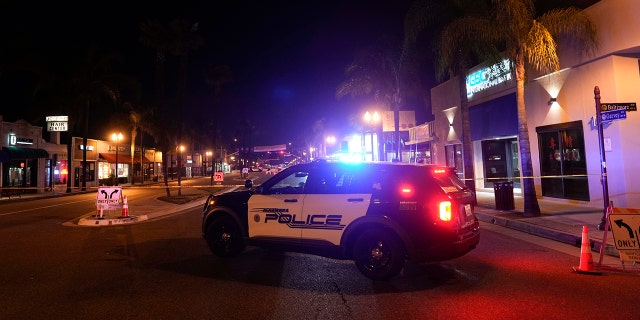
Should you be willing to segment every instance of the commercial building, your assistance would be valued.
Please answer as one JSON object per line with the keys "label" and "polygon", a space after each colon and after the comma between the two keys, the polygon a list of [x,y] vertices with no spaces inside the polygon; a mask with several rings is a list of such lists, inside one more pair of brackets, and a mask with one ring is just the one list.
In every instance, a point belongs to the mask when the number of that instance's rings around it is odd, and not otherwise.
{"label": "commercial building", "polygon": [[[640,28],[640,2],[635,0],[602,0],[584,10],[596,24],[600,42],[597,52],[592,55],[582,54],[569,43],[559,43],[560,71],[548,74],[537,74],[528,69],[525,87],[525,101],[536,192],[538,196],[562,199],[601,206],[605,197],[602,179],[605,170],[608,184],[608,197],[616,207],[640,208],[640,182],[634,178],[640,170],[640,151],[635,140],[640,134],[640,117],[635,106],[640,97]],[[505,60],[502,66],[481,67],[470,70],[467,76],[467,85],[476,188],[492,190],[494,180],[513,180],[516,193],[520,192],[521,173],[517,134],[518,126],[515,84],[509,61]],[[452,79],[431,90],[434,118],[434,137],[431,142],[433,163],[454,164],[459,171],[463,170],[462,163],[460,103],[457,79]],[[610,115],[604,126],[602,139],[599,135],[594,88],[599,87],[602,105],[611,109],[622,105],[625,109],[626,118]],[[506,70],[495,78],[486,75]],[[603,167],[601,158],[607,159]],[[604,150],[600,150],[601,140]]]}
{"label": "commercial building", "polygon": [[66,145],[60,144],[59,134],[52,134],[51,143],[43,140],[43,127],[34,126],[23,120],[19,120],[15,122],[5,122],[0,114],[0,132],[2,139],[0,154],[0,169],[2,173],[0,180],[0,185],[3,190],[3,195],[11,188],[14,193],[18,188],[21,193],[35,193],[49,190],[57,185],[66,184],[68,177],[67,162],[66,158],[67,154]]}

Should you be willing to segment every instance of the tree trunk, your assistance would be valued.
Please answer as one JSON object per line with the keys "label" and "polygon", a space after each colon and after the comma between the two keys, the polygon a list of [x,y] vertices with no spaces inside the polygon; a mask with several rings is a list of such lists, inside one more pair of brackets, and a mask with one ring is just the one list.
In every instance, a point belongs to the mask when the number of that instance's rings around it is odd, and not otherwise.
{"label": "tree trunk", "polygon": [[461,109],[462,137],[464,181],[466,186],[475,192],[475,176],[473,162],[473,149],[470,131],[469,109],[467,96],[466,83],[466,79],[464,75],[458,76],[459,82],[460,108]]}
{"label": "tree trunk", "polygon": [[522,185],[524,204],[524,216],[532,217],[541,215],[539,205],[537,200],[534,182],[531,157],[529,136],[524,96],[525,70],[524,54],[521,47],[516,53],[515,60],[515,73],[517,89],[516,95],[517,99],[518,123],[518,135],[522,177]]}

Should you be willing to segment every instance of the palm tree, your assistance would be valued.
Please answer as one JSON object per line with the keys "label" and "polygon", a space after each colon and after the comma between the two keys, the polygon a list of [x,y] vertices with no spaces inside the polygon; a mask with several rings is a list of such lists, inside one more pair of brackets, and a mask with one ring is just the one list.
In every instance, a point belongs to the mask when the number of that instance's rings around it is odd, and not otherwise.
{"label": "palm tree", "polygon": [[402,160],[399,130],[399,111],[405,95],[409,92],[417,91],[411,85],[420,83],[416,81],[410,81],[410,77],[414,74],[410,71],[415,71],[415,68],[407,68],[409,62],[410,47],[404,43],[400,44],[391,37],[383,36],[380,42],[356,53],[353,62],[345,68],[345,74],[346,80],[341,83],[336,90],[336,98],[341,99],[348,95],[352,97],[365,97],[386,108],[394,110],[394,131],[395,159]]}
{"label": "palm tree", "polygon": [[476,30],[476,25],[490,14],[488,1],[480,0],[455,0],[443,2],[436,0],[429,1],[417,1],[412,4],[405,18],[405,41],[410,44],[415,43],[420,35],[426,30],[432,32],[427,36],[434,39],[434,52],[436,59],[436,76],[440,80],[447,76],[458,80],[462,129],[463,167],[464,181],[471,190],[475,190],[475,176],[473,164],[473,148],[470,133],[470,125],[468,101],[466,89],[466,72],[473,66],[482,61],[499,61],[499,52],[492,40],[472,32]]}
{"label": "palm tree", "polygon": [[[166,28],[162,23],[154,20],[141,24],[140,42],[156,50],[156,65],[155,86],[156,102],[165,118],[156,118],[164,129],[162,133],[163,137],[158,137],[163,156],[164,181],[166,188],[167,196],[171,196],[168,186],[167,158],[168,152],[178,145],[183,127],[181,113],[186,102],[186,76],[189,52],[198,48],[203,44],[203,38],[197,34],[198,23],[191,23],[185,20],[172,20]],[[179,107],[167,110],[164,85],[164,66],[168,52],[179,57],[178,87],[178,101]],[[178,174],[178,184],[181,185],[181,178]]]}
{"label": "palm tree", "polygon": [[[83,145],[86,146],[89,133],[89,125],[92,107],[106,103],[115,106],[121,100],[123,92],[129,92],[125,88],[138,92],[137,83],[133,78],[121,74],[117,74],[112,71],[113,64],[120,59],[118,55],[113,53],[101,54],[95,48],[91,48],[86,58],[72,73],[70,87],[74,101],[73,105],[78,119],[77,123],[83,123],[82,135],[83,137]],[[83,148],[83,168],[84,172],[80,175],[82,184],[81,189],[86,191],[86,170],[87,166],[86,155],[86,148]]]}
{"label": "palm tree", "polygon": [[[134,157],[136,145],[136,138],[140,132],[140,140],[141,156],[140,163],[142,183],[144,180],[143,166],[144,162],[143,160],[144,156],[142,133],[145,132],[152,134],[156,131],[152,127],[151,117],[153,114],[153,110],[149,108],[129,102],[123,103],[123,105],[128,113],[128,125],[131,130],[131,153],[132,157],[131,162],[131,168],[134,168]],[[133,185],[133,170],[131,173],[132,179],[131,181]]]}
{"label": "palm tree", "polygon": [[536,196],[534,185],[529,136],[524,96],[524,87],[526,76],[525,64],[528,64],[536,70],[546,72],[559,70],[559,58],[556,50],[558,37],[563,36],[576,41],[585,52],[593,52],[597,47],[598,43],[595,25],[583,11],[573,7],[551,10],[537,17],[533,0],[494,0],[495,16],[494,26],[498,26],[502,33],[502,43],[505,47],[507,55],[514,65],[515,72],[519,130],[518,135],[522,166],[523,182],[524,212],[525,216],[540,216],[540,211]]}
{"label": "palm tree", "polygon": [[[205,74],[204,75],[206,84],[213,88],[213,100],[212,104],[213,108],[213,117],[210,116],[206,118],[213,119],[207,124],[209,127],[203,130],[209,134],[205,134],[205,139],[212,139],[211,143],[213,148],[217,150],[216,145],[220,144],[218,133],[219,124],[218,121],[220,117],[218,116],[221,109],[222,88],[225,84],[233,82],[233,73],[230,67],[226,65],[209,64],[205,70]],[[214,173],[215,170],[211,170],[211,180],[213,183]],[[222,155],[216,157],[221,159]]]}
{"label": "palm tree", "polygon": [[[524,216],[540,216],[540,211],[534,185],[529,136],[524,96],[524,87],[527,65],[540,72],[558,71],[560,65],[557,50],[559,36],[574,40],[586,52],[591,52],[596,49],[598,44],[595,26],[588,16],[582,11],[573,7],[553,9],[537,17],[533,0],[491,0],[491,14],[485,17],[479,16],[467,16],[460,19],[466,19],[451,22],[451,28],[446,27],[443,31],[443,38],[459,37],[475,43],[476,47],[490,42],[503,49],[513,65],[515,71],[518,118],[518,135],[523,182]],[[444,44],[441,48],[442,54],[452,61],[458,57],[459,47],[449,46],[447,50]]]}

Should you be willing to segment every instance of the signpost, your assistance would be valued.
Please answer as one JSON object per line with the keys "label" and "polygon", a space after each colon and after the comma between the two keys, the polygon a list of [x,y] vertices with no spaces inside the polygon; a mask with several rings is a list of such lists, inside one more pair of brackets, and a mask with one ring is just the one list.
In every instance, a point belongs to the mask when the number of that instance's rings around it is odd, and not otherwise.
{"label": "signpost", "polygon": [[604,124],[614,121],[626,119],[626,111],[637,111],[636,103],[601,103],[600,90],[598,86],[594,86],[594,97],[595,103],[599,145],[601,162],[601,179],[603,191],[603,198],[604,204],[603,215],[601,219],[601,223],[597,226],[597,230],[603,230],[606,224],[607,209],[609,205],[609,200],[607,176],[605,149],[604,138],[603,134],[604,130]]}

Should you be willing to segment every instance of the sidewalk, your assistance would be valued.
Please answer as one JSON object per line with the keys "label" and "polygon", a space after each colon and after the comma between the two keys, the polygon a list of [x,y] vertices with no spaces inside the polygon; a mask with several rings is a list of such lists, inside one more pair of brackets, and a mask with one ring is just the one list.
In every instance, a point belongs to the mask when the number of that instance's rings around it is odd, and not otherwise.
{"label": "sidewalk", "polygon": [[[569,244],[581,248],[583,226],[587,226],[593,251],[600,252],[605,234],[604,230],[597,230],[604,214],[604,208],[572,201],[557,200],[544,198],[538,198],[538,202],[542,215],[538,217],[523,217],[523,197],[517,193],[514,197],[514,210],[496,210],[496,204],[493,192],[483,191],[477,191],[478,205],[475,212],[479,220]],[[609,230],[606,235],[607,239],[604,248],[604,254],[619,257],[612,234]]]}

